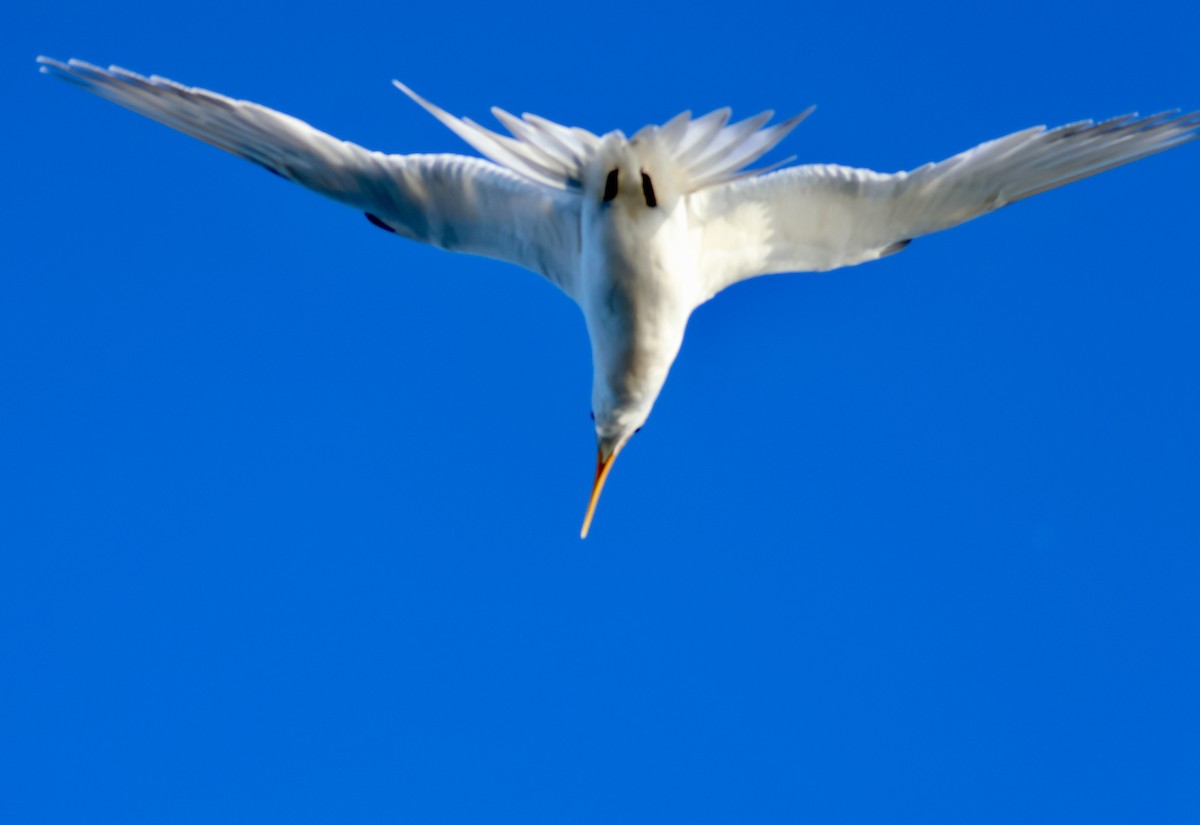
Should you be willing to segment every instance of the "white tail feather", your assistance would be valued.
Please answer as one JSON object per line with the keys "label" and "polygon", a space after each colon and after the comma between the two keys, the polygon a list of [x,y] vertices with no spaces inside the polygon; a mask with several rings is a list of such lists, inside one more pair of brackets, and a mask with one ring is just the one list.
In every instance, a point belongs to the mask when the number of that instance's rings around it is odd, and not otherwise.
{"label": "white tail feather", "polygon": [[[744,169],[773,148],[814,110],[812,106],[800,114],[775,126],[766,126],[774,113],[769,111],[727,126],[731,111],[725,107],[693,120],[690,112],[682,112],[663,125],[648,125],[637,132],[633,139],[654,137],[679,166],[688,192],[768,172],[790,162],[791,158],[764,169]],[[537,182],[560,189],[579,187],[587,165],[599,150],[602,138],[584,129],[562,126],[535,115],[523,114],[520,119],[494,106],[491,113],[513,136],[498,134],[467,118],[457,118],[424,99],[397,80],[394,85],[487,158]]]}

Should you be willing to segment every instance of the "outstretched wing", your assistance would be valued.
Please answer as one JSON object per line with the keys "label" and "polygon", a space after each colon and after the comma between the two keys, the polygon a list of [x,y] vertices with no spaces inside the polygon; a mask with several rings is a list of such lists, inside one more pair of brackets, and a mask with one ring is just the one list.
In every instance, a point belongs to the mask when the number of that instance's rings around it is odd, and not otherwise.
{"label": "outstretched wing", "polygon": [[39,56],[43,72],[59,76],[116,103],[264,167],[281,176],[366,213],[375,224],[403,236],[443,248],[509,261],[545,276],[571,294],[579,244],[579,195],[536,184],[484,160],[455,155],[388,155],[337,139],[295,118],[251,102],[235,100],[208,91],[186,87],[160,77],[147,78],[114,66],[106,70],[75,60],[64,63]]}
{"label": "outstretched wing", "polygon": [[710,296],[735,282],[759,275],[795,271],[823,271],[877,259],[903,249],[911,239],[959,224],[1002,206],[1182,144],[1198,137],[1199,112],[1183,115],[1171,113],[1140,119],[1133,114],[1097,124],[1086,121],[1050,130],[1038,126],[983,144],[939,163],[930,163],[913,171],[888,174],[833,165],[800,166],[696,193],[694,207],[701,225],[700,264]]}

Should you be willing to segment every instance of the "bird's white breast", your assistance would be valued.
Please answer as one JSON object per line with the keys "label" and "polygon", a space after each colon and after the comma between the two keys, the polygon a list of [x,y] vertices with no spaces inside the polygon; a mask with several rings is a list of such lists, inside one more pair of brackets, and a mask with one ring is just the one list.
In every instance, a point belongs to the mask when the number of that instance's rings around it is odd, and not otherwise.
{"label": "bird's white breast", "polygon": [[695,258],[689,239],[688,211],[685,199],[678,199],[669,207],[650,208],[632,199],[621,199],[583,211],[582,254],[578,300],[585,316],[592,345],[595,373],[593,404],[597,414],[618,407],[627,408],[632,416],[653,404],[679,349],[688,318],[698,299]]}

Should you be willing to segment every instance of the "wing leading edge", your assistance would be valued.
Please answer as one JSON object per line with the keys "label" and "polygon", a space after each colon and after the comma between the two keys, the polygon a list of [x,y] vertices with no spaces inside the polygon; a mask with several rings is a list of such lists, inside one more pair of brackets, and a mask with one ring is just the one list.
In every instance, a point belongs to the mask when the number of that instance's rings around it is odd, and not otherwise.
{"label": "wing leading edge", "polygon": [[1085,121],[1053,129],[1034,127],[985,143],[946,160],[892,175],[834,165],[797,166],[696,194],[695,209],[702,228],[699,259],[710,296],[738,281],[764,274],[828,270],[878,259],[903,249],[910,239],[951,227],[1014,202],[1200,138],[1200,111],[1182,115],[1171,112],[1144,118],[1128,115],[1097,124]]}

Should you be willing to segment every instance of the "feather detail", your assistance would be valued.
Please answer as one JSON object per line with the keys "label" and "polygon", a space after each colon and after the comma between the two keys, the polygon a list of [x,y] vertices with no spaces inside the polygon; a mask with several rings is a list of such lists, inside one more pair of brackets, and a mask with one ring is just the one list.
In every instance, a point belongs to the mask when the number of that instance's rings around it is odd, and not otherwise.
{"label": "feather detail", "polygon": [[688,132],[682,142],[677,159],[682,165],[689,165],[707,149],[717,135],[727,124],[732,114],[732,110],[727,107],[709,113],[689,124]]}
{"label": "feather detail", "polygon": [[[675,160],[686,191],[691,192],[768,172],[792,161],[792,157],[763,169],[744,169],[773,148],[814,110],[812,106],[799,115],[770,127],[766,125],[774,113],[766,112],[728,126],[731,110],[723,107],[693,120],[690,110],[681,113],[662,125],[649,125],[639,130],[631,140],[656,140],[664,155]],[[526,112],[519,118],[495,106],[491,112],[512,137],[493,132],[470,119],[456,117],[434,105],[397,80],[394,85],[488,159],[541,184],[560,189],[580,187],[587,166],[600,150],[602,138],[579,127],[566,127]],[[612,133],[624,140],[623,133]]]}

